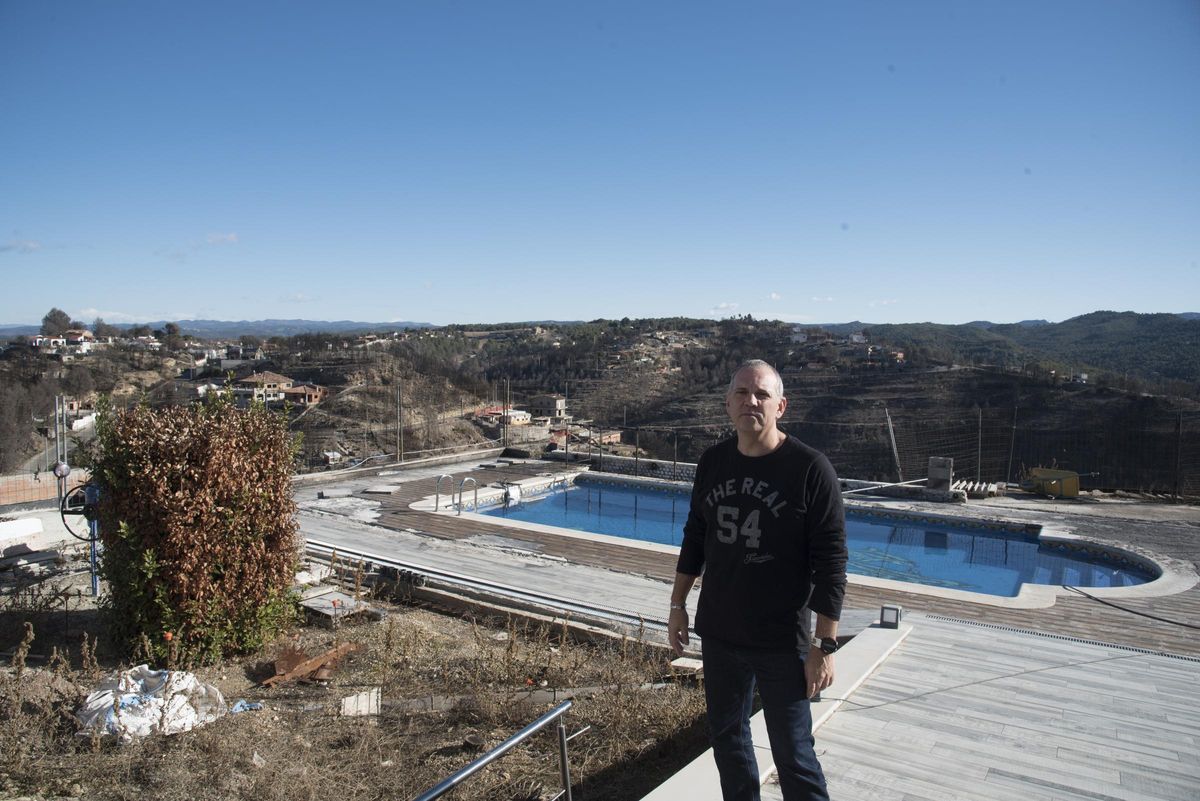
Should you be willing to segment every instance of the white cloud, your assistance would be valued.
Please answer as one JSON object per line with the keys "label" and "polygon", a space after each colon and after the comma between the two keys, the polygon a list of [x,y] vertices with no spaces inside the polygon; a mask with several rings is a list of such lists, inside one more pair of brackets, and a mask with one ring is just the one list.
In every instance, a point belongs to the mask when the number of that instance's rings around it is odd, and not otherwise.
{"label": "white cloud", "polygon": [[738,308],[740,304],[735,302],[722,302],[713,307],[709,310],[709,314],[715,316],[730,315]]}
{"label": "white cloud", "polygon": [[898,301],[895,299],[885,299],[883,300],[870,301],[868,305],[872,308],[879,306],[886,306],[896,304]]}
{"label": "white cloud", "polygon": [[291,303],[304,303],[311,302],[316,299],[303,292],[296,292],[286,294],[280,297],[280,301]]}
{"label": "white cloud", "polygon": [[771,292],[768,297],[772,301],[778,301],[782,300],[782,295],[776,292]]}
{"label": "white cloud", "polygon": [[759,312],[751,312],[751,316],[760,320],[778,320],[782,322],[793,323],[799,323],[812,322],[815,318],[811,315],[805,315],[790,313],[781,313],[774,311],[761,311]]}
{"label": "white cloud", "polygon": [[830,296],[813,296],[811,299],[812,302],[819,303],[828,303],[834,301],[834,297]]}
{"label": "white cloud", "polygon": [[110,323],[135,323],[141,320],[149,319],[139,315],[133,315],[119,311],[107,310],[102,310],[90,307],[79,310],[73,317],[90,323],[90,322],[97,318],[101,318]]}
{"label": "white cloud", "polygon": [[232,233],[211,233],[207,235],[207,244],[211,245],[234,244],[238,244],[238,234]]}
{"label": "white cloud", "polygon": [[113,310],[103,310],[92,307],[88,307],[79,310],[70,316],[75,319],[90,323],[98,317],[111,324],[136,324],[154,321],[170,321],[196,319],[201,317],[194,312],[172,312],[145,314],[134,314]]}
{"label": "white cloud", "polygon": [[42,249],[42,244],[35,240],[19,240],[13,239],[0,246],[0,252],[13,252],[21,254],[28,254]]}

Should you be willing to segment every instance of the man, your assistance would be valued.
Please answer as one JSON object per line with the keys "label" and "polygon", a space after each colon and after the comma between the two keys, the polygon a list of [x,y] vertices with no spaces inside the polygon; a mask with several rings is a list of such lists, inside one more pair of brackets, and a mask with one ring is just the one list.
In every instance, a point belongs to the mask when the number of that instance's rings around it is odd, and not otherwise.
{"label": "man", "polygon": [[[677,654],[689,643],[686,597],[703,569],[704,576],[697,608],[696,631],[701,636],[709,731],[725,801],[759,801],[759,775],[750,737],[749,719],[756,684],[761,698],[772,751],[784,800],[829,799],[812,743],[810,698],[833,682],[837,627],[845,588],[847,555],[840,488],[833,468],[822,454],[779,430],[776,424],[788,406],[779,373],[764,361],[745,362],[732,377],[725,403],[737,435],[706,450],[698,464],[671,600],[668,637]],[[810,610],[817,613],[815,632],[809,632]]]}

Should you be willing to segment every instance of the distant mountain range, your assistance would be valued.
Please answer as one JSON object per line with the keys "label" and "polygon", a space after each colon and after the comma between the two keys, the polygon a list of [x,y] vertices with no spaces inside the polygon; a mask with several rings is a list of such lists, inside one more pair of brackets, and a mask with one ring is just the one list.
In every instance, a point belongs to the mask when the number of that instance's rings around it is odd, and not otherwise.
{"label": "distant mountain range", "polygon": [[[351,321],[316,321],[300,319],[269,319],[250,321],[185,320],[179,321],[158,321],[134,324],[113,324],[118,328],[127,330],[137,325],[145,325],[153,329],[161,329],[169,322],[176,322],[182,333],[205,339],[234,339],[244,335],[266,338],[277,336],[287,337],[308,333],[361,333],[435,327],[429,322],[398,321],[378,323]],[[6,337],[37,334],[40,330],[40,325],[0,325],[0,337]]]}
{"label": "distant mountain range", "polygon": [[[1043,319],[1002,324],[979,320],[957,326],[931,323],[873,324],[857,321],[816,326],[842,336],[864,332],[874,341],[913,351],[922,351],[933,359],[950,362],[1011,365],[1039,361],[1078,373],[1099,369],[1150,378],[1200,381],[1200,313],[1162,314],[1098,311],[1053,324]],[[290,320],[273,319],[253,321],[175,320],[182,332],[204,339],[234,339],[245,334],[264,338],[311,333],[362,333],[436,327],[429,323],[408,321],[383,322]],[[0,338],[39,333],[39,326],[0,325]],[[540,321],[510,325],[571,325],[567,322]],[[152,329],[161,329],[168,321],[144,323]]]}
{"label": "distant mountain range", "polygon": [[1011,365],[1037,361],[1073,372],[1106,371],[1159,379],[1200,381],[1200,314],[1140,314],[1129,312],[1098,311],[1056,323],[1033,321],[1009,324],[973,323],[953,326],[928,323],[869,326],[866,331],[872,341],[886,342],[908,350],[921,350],[936,360],[966,363]]}

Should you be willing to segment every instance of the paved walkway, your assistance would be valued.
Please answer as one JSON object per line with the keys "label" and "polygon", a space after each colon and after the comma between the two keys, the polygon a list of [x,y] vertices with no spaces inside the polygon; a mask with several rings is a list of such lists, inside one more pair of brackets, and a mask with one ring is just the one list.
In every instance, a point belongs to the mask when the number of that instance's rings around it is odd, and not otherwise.
{"label": "paved walkway", "polygon": [[[833,799],[902,801],[1055,801],[1059,799],[1089,799],[1093,801],[1195,801],[1200,791],[1200,662],[1006,631],[922,616],[912,620],[913,632],[817,734],[817,745]],[[764,799],[782,799],[777,786],[765,788]]]}

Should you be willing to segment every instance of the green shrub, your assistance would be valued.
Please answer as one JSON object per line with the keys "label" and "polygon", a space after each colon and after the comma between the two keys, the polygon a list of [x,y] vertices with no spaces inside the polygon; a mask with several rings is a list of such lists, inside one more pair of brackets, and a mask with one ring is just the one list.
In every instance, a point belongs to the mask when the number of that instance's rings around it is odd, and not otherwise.
{"label": "green shrub", "polygon": [[110,630],[127,652],[149,644],[156,656],[204,663],[232,653],[254,650],[291,622],[296,607],[290,594],[297,558],[297,532],[291,488],[293,443],[283,418],[257,405],[242,411],[224,398],[213,403],[191,407],[103,409],[97,425],[99,448],[91,473],[102,489],[99,520],[104,549],[100,569],[109,586],[103,603],[111,618]]}

